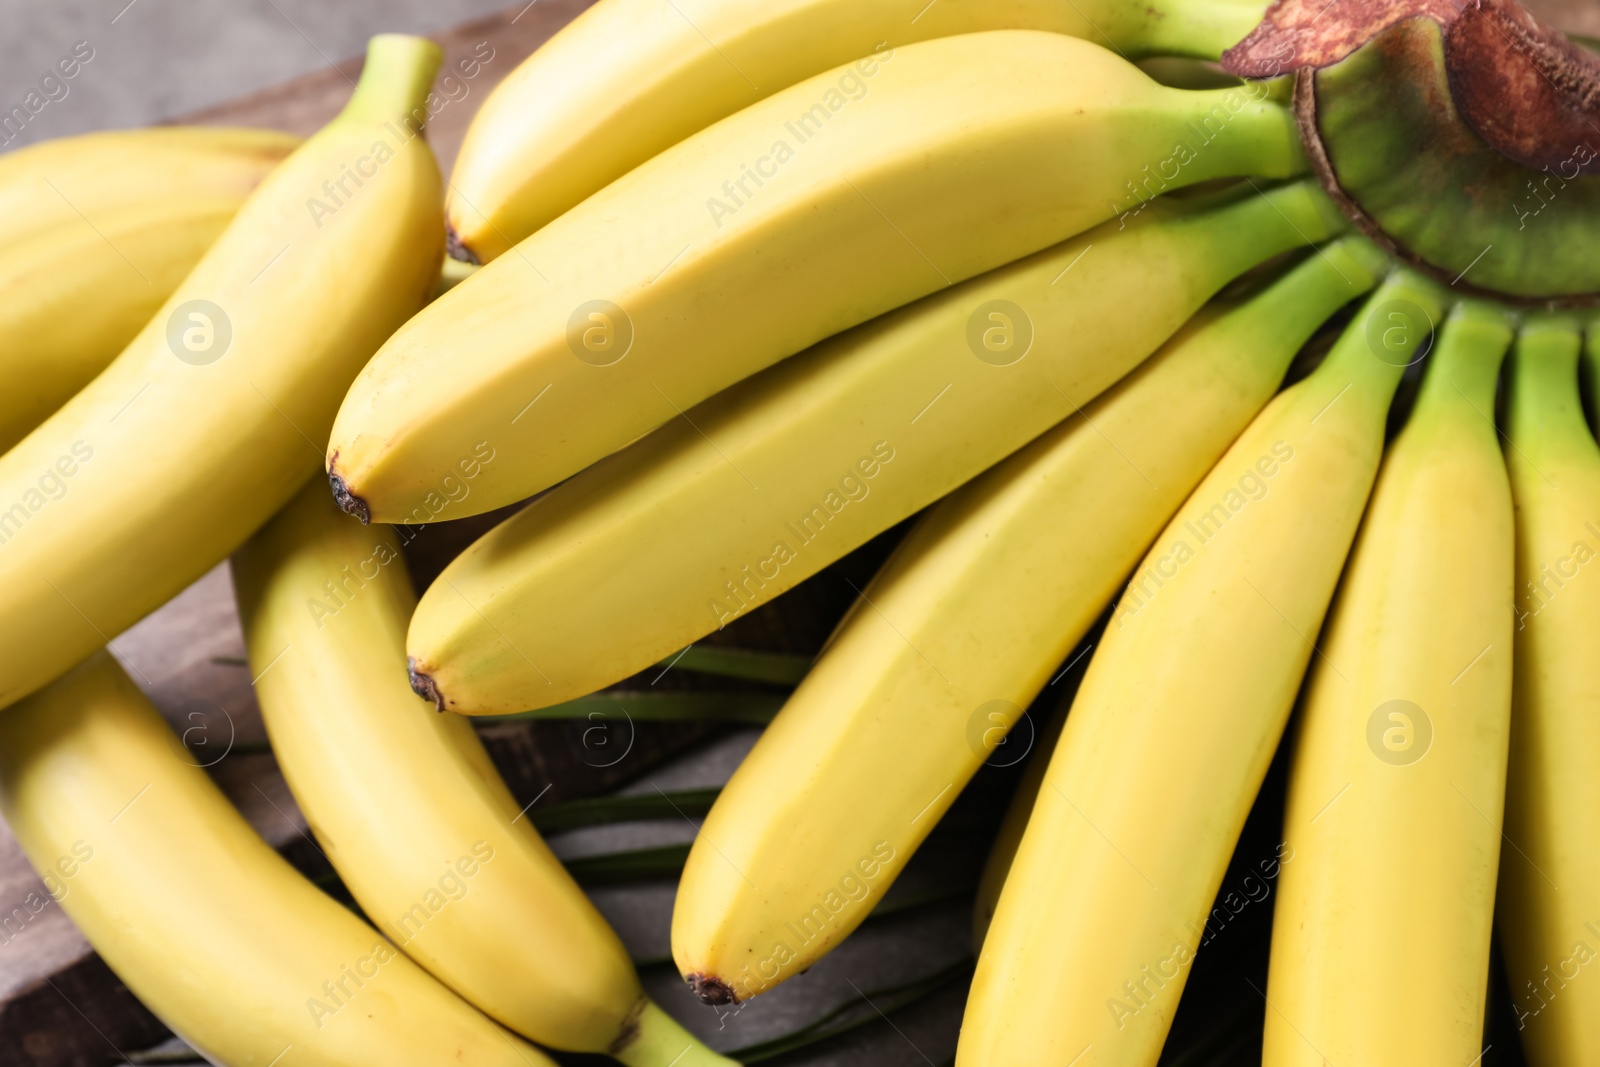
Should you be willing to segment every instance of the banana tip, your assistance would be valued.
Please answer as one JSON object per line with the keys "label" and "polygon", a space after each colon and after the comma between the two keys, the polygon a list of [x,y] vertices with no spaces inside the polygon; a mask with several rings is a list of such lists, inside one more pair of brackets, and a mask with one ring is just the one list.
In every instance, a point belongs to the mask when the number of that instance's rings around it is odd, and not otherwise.
{"label": "banana tip", "polygon": [[738,1003],[738,998],[730,984],[714,976],[695,973],[685,977],[695,995],[706,1005],[717,1006]]}
{"label": "banana tip", "polygon": [[474,265],[481,265],[479,257],[465,244],[452,224],[447,223],[447,252],[451,258]]}
{"label": "banana tip", "polygon": [[364,525],[370,524],[371,518],[370,510],[366,502],[358,496],[351,492],[345,480],[331,469],[337,461],[337,453],[330,459],[329,483],[337,505],[345,512],[354,516]]}
{"label": "banana tip", "polygon": [[441,712],[445,710],[444,698],[437,684],[431,676],[419,670],[416,659],[408,657],[408,671],[411,688],[419,696],[433,703],[437,711]]}

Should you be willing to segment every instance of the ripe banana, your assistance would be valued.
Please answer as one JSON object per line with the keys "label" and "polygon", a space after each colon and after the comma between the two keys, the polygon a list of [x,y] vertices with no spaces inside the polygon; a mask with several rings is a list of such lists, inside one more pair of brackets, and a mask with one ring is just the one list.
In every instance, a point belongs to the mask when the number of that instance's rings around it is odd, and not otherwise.
{"label": "ripe banana", "polygon": [[0,311],[0,450],[6,451],[99,373],[137,334],[222,231],[249,193],[300,142],[297,137],[269,130],[171,127],[90,134],[46,142],[0,157],[0,289],[7,294]]}
{"label": "ripe banana", "polygon": [[317,477],[234,557],[234,575],[256,689],[272,745],[289,785],[330,861],[363,910],[400,949],[497,1021],[550,1048],[611,1054],[636,1067],[731,1064],[704,1047],[647,998],[619,939],[551,852],[504,785],[467,719],[438,715],[408,689],[403,668],[405,627],[415,601],[398,542],[388,528],[365,529],[342,515]]}
{"label": "ripe banana", "polygon": [[[1524,1055],[1533,1067],[1600,1062],[1600,983],[1591,981],[1600,943],[1600,862],[1594,843],[1600,839],[1600,682],[1592,642],[1600,622],[1600,587],[1589,566],[1600,552],[1600,452],[1584,420],[1577,387],[1579,338],[1572,327],[1557,320],[1525,326],[1515,353],[1509,393],[1507,462],[1516,509],[1515,670],[1504,834],[1516,848],[1501,848],[1498,914],[1500,937]],[[1600,333],[1590,333],[1590,356],[1600,356]]]}
{"label": "ripe banana", "polygon": [[1462,304],[1445,325],[1408,424],[1388,451],[1310,678],[1291,767],[1284,837],[1294,861],[1283,866],[1274,918],[1263,1063],[1272,1067],[1355,1062],[1369,1067],[1466,1064],[1481,1055],[1511,703],[1513,538],[1511,494],[1492,416],[1500,366],[1512,336],[1512,318],[1492,305]]}
{"label": "ripe banana", "polygon": [[875,53],[931,39],[991,30],[1030,29],[1081,37],[1129,56],[1166,54],[1215,59],[1257,25],[1266,5],[1258,0],[1167,0],[1141,4],[1123,0],[945,0],[931,5],[922,0],[694,0],[601,0],[562,29],[496,87],[472,121],[452,175],[446,209],[456,257],[489,262],[617,178],[706,127],[806,78]]}
{"label": "ripe banana", "polygon": [[1177,513],[1127,585],[1071,710],[985,941],[967,1005],[957,1059],[960,1067],[1034,1067],[1070,1064],[1155,1064],[1206,917],[1288,715],[1379,465],[1387,410],[1403,369],[1438,314],[1438,298],[1429,284],[1400,274],[1385,282],[1313,375],[1279,395],[1247,429]]}
{"label": "ripe banana", "polygon": [[673,952],[681,972],[704,1000],[717,1003],[747,999],[809,968],[853,931],[893,882],[932,828],[1093,623],[1173,513],[1276,391],[1293,356],[1330,315],[1371,288],[1386,258],[1364,240],[1352,239],[1327,249],[1242,306],[1210,308],[1111,392],[939,503],[902,542],[837,629],[823,654],[725,787],[698,835],[682,876],[673,918]]}
{"label": "ripe banana", "polygon": [[272,172],[161,310],[103,373],[0,460],[0,665],[0,707],[54,678],[207,571],[279,509],[311,472],[339,398],[365,358],[434,291],[442,255],[441,182],[427,143],[401,124],[427,92],[440,57],[437,46],[416,37],[375,37],[360,85],[343,113]]}
{"label": "ripe banana", "polygon": [[503,1031],[401,954],[376,931],[317,889],[263,842],[192,759],[162,718],[110,655],[103,652],[0,716],[0,810],[35,868],[49,876],[55,898],[116,974],[145,1005],[210,1062],[238,1067],[368,1067],[372,1064],[425,1067],[446,1063],[488,1067],[554,1067],[540,1052]]}
{"label": "ripe banana", "polygon": [[[1003,31],[924,41],[793,86],[674,146],[553,222],[440,298],[395,334],[358,378],[338,415],[327,456],[331,481],[344,506],[366,520],[414,522],[486,512],[548,488],[716,392],[816,342],[903,304],[1061,241],[1115,215],[1130,220],[1155,193],[1221,176],[1297,174],[1305,165],[1294,121],[1261,84],[1202,93],[1163,88],[1119,57],[1081,40],[1043,32]],[[479,469],[469,498],[447,499],[468,465]],[[473,463],[484,442],[499,458],[492,464]]]}
{"label": "ripe banana", "polygon": [[[850,331],[733,388],[557,488],[491,532],[450,565],[422,598],[406,642],[419,688],[444,708],[469,713],[513,712],[574,699],[636,672],[772,598],[989,467],[1087,403],[1156,349],[1229,279],[1268,258],[1343,227],[1319,189],[1302,183],[1217,204],[1162,201],[1125,226],[1114,220],[1072,241]],[[490,463],[515,462],[485,440]],[[475,483],[462,478],[456,488],[475,493]]]}

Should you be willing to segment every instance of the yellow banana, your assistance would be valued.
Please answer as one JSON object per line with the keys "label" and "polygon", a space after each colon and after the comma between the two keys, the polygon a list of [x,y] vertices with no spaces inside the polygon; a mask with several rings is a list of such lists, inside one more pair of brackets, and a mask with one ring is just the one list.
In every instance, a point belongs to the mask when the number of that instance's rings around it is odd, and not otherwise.
{"label": "yellow banana", "polygon": [[925,837],[1102,611],[1173,512],[1276,391],[1293,356],[1330,315],[1371,287],[1386,258],[1363,240],[1334,245],[1240,307],[1209,309],[1111,392],[939,503],[902,542],[840,625],[816,664],[724,788],[693,847],[680,883],[673,919],[673,952],[681,972],[703,999],[717,1004],[746,999],[806,970],[853,931],[897,877]]}
{"label": "yellow banana", "polygon": [[101,371],[152,316],[226,226],[246,197],[299,142],[297,137],[269,130],[169,127],[92,134],[49,141],[0,157],[0,289],[7,297],[0,305],[0,453],[11,447]]}
{"label": "yellow banana", "polygon": [[364,359],[435,289],[442,255],[441,182],[431,152],[421,137],[401,124],[429,87],[439,60],[438,47],[417,37],[375,37],[360,85],[343,113],[273,171],[158,313],[105,371],[0,460],[0,665],[0,707],[54,678],[206,572],[282,506],[311,472],[340,397]]}
{"label": "yellow banana", "polygon": [[[1499,933],[1523,1051],[1532,1067],[1553,1067],[1600,1062],[1600,983],[1590,981],[1600,948],[1600,784],[1600,677],[1592,645],[1600,622],[1600,580],[1591,571],[1600,551],[1600,450],[1584,421],[1577,388],[1579,337],[1571,327],[1557,321],[1525,326],[1514,355],[1508,407],[1510,447],[1506,455],[1516,512],[1515,670],[1505,822],[1506,845],[1500,851]],[[1600,331],[1589,340],[1590,357],[1600,357]]]}
{"label": "yellow banana", "polygon": [[1278,396],[1251,424],[1174,516],[1126,587],[1071,710],[987,935],[968,1000],[957,1058],[960,1067],[1023,1067],[1155,1064],[1205,920],[1288,715],[1378,467],[1387,412],[1402,371],[1439,309],[1430,285],[1399,275],[1383,284],[1315,373]]}
{"label": "yellow banana", "polygon": [[373,1064],[426,1067],[447,1063],[484,1067],[554,1067],[539,1051],[506,1033],[400,953],[379,934],[311,884],[259,838],[190,756],[159,714],[109,654],[102,652],[37,694],[0,714],[0,810],[32,863],[46,877],[55,898],[123,983],[164,1022],[211,1062],[239,1067],[367,1067]]}
{"label": "yellow banana", "polygon": [[[1069,242],[841,335],[718,396],[546,495],[473,545],[425,592],[407,638],[418,688],[445,708],[467,713],[514,712],[569,700],[626,677],[769,600],[999,461],[1103,391],[1172,335],[1210,296],[1245,268],[1342,227],[1318,188],[1302,183],[1207,208],[1162,201],[1125,227],[1116,220]],[[486,441],[482,472],[513,458]],[[462,493],[476,492],[474,481],[454,482]]]}
{"label": "yellow banana", "polygon": [[408,689],[403,668],[405,627],[415,601],[396,538],[388,528],[363,529],[338,510],[319,477],[234,556],[235,583],[262,714],[284,775],[326,854],[363,910],[400,949],[497,1021],[551,1048],[610,1054],[635,1067],[731,1064],[705,1048],[646,997],[621,942],[545,844],[502,782],[468,720],[437,714]]}
{"label": "yellow banana", "polygon": [[[999,31],[920,42],[792,86],[671,148],[556,220],[444,295],[395,334],[358,378],[339,413],[327,454],[331,480],[344,506],[367,520],[412,522],[486,512],[549,487],[740,379],[868,318],[1061,241],[1117,214],[1131,218],[1153,194],[1204,180],[1247,173],[1282,178],[1305,166],[1293,119],[1262,84],[1203,93],[1163,88],[1113,53],[1075,38],[1035,31]],[[470,497],[448,499],[466,467],[477,470]],[[474,462],[484,442],[498,457],[492,465]]]}
{"label": "yellow banana", "polygon": [[1445,325],[1409,423],[1388,451],[1311,675],[1291,769],[1284,838],[1294,860],[1282,866],[1274,918],[1263,1063],[1275,1067],[1335,1063],[1419,1067],[1467,1064],[1481,1055],[1511,698],[1513,530],[1510,490],[1492,416],[1499,368],[1512,336],[1512,318],[1492,306],[1463,304]]}
{"label": "yellow banana", "polygon": [[486,263],[637,166],[710,125],[797,82],[879,51],[926,40],[989,30],[1032,29],[1081,37],[1131,56],[1170,54],[1215,59],[1257,25],[1266,5],[1260,0],[1076,0],[766,0],[601,0],[563,28],[494,89],[471,124],[453,172],[446,208],[456,256]]}

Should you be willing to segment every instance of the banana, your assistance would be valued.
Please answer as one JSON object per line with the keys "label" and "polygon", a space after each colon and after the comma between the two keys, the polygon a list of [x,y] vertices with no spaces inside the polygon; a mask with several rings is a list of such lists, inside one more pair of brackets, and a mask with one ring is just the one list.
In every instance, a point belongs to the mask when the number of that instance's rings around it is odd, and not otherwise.
{"label": "banana", "polygon": [[[1155,350],[1232,277],[1278,253],[1326,236],[1343,225],[1317,188],[1302,183],[1217,205],[1162,201],[1125,226],[1114,220],[1077,239],[843,334],[718,396],[550,492],[471,546],[424,594],[406,640],[417,686],[443,709],[472,713],[513,712],[573,699],[628,676],[762,604],[983,471],[1087,403]],[[480,471],[515,459],[488,445]],[[461,495],[477,489],[465,476],[454,483]]]}
{"label": "banana", "polygon": [[1440,309],[1430,284],[1399,274],[1384,283],[1312,376],[1280,394],[1250,425],[1175,515],[1125,589],[1069,715],[986,937],[968,1000],[957,1058],[960,1067],[1063,1067],[1067,1064],[1155,1064],[1205,919],[1280,736],[1377,471],[1390,401],[1407,363]]}
{"label": "banana", "polygon": [[1455,1065],[1481,1057],[1511,705],[1513,533],[1511,494],[1492,416],[1499,368],[1514,331],[1510,314],[1489,305],[1462,304],[1445,325],[1408,424],[1388,451],[1309,681],[1290,773],[1284,837],[1294,861],[1282,865],[1274,919],[1263,1064]]}
{"label": "banana", "polygon": [[0,460],[0,633],[0,707],[20,698],[66,670],[221,561],[285,502],[310,474],[341,395],[364,360],[434,291],[442,256],[441,181],[427,143],[401,124],[427,91],[440,58],[436,45],[418,38],[381,36],[374,38],[360,86],[342,114],[273,171],[154,318],[104,372]]}
{"label": "banana", "polygon": [[[1515,662],[1505,834],[1514,847],[1501,847],[1498,916],[1501,942],[1524,1055],[1533,1067],[1600,1062],[1600,984],[1588,981],[1600,941],[1600,861],[1593,846],[1600,837],[1600,682],[1592,647],[1600,616],[1600,584],[1590,572],[1600,550],[1600,452],[1584,420],[1577,389],[1579,340],[1575,330],[1558,320],[1525,326],[1515,351],[1509,393],[1507,463],[1516,510]],[[1600,331],[1588,341],[1591,358],[1600,356]]]}
{"label": "banana", "polygon": [[894,881],[926,836],[1093,623],[1173,513],[1276,391],[1294,355],[1331,314],[1372,287],[1386,258],[1367,242],[1353,239],[1322,252],[1244,305],[1210,308],[1111,392],[939,503],[901,543],[836,630],[818,661],[723,789],[697,837],[680,882],[673,920],[673,951],[681,972],[703,999],[716,1003],[743,1000],[807,969],[853,931]]}
{"label": "banana", "polygon": [[987,30],[1028,29],[1061,33],[1104,44],[1127,56],[1168,54],[1215,59],[1257,25],[1266,5],[1260,0],[1163,0],[1153,3],[1107,0],[850,0],[601,0],[562,29],[497,85],[471,123],[451,178],[447,209],[455,256],[486,263],[629,171],[708,126],[804,79],[891,47]]}
{"label": "banana", "polygon": [[151,1011],[212,1063],[246,1067],[364,1067],[376,1063],[406,1067],[433,1067],[445,1063],[487,1067],[554,1067],[540,1052],[503,1031],[405,957],[378,933],[310,883],[261,840],[204,773],[153,707],[108,653],[99,653],[47,688],[0,714],[0,811],[34,866],[45,876],[56,900],[121,980]]}
{"label": "banana", "polygon": [[[788,88],[671,148],[568,212],[442,296],[395,335],[360,375],[341,408],[328,449],[329,478],[344,506],[364,519],[400,523],[472,515],[519,501],[562,480],[724,388],[828,336],[938,290],[1050,246],[1116,215],[1128,222],[1154,194],[1208,179],[1245,174],[1282,178],[1302,171],[1304,158],[1293,119],[1262,84],[1201,93],[1163,88],[1120,58],[1082,40],[1037,31],[1001,31],[932,40],[881,54]],[[448,499],[469,466],[477,471],[470,498]],[[474,461],[485,447],[500,457],[491,465]]]}
{"label": "banana", "polygon": [[256,690],[275,754],[322,848],[365,913],[406,954],[497,1021],[550,1048],[610,1054],[635,1067],[732,1064],[704,1047],[647,998],[619,939],[544,843],[501,780],[467,719],[438,715],[408,689],[403,668],[405,625],[416,602],[396,538],[387,528],[363,529],[338,510],[319,477],[235,555],[233,571]]}
{"label": "banana", "polygon": [[7,295],[0,307],[0,452],[7,450],[98,374],[141,329],[222,231],[249,193],[301,140],[295,136],[268,130],[171,127],[90,134],[42,143],[0,157],[0,287]]}

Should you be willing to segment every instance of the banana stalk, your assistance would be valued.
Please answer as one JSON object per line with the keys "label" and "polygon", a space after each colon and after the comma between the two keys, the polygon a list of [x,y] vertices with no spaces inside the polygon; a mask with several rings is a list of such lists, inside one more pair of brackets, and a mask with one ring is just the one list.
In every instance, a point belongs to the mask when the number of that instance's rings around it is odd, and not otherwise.
{"label": "banana stalk", "polygon": [[1200,93],[1161,87],[1120,57],[1081,40],[1038,31],[999,31],[920,42],[799,83],[678,144],[578,205],[445,294],[397,333],[363,372],[343,404],[328,447],[329,477],[345,508],[368,520],[412,523],[477,514],[519,501],[564,479],[729,385],[851,326],[1073,236],[1111,217],[1132,218],[1154,195],[1210,179],[1235,176],[1289,177],[1306,167],[1295,122],[1263,84]]}
{"label": "banana stalk", "polygon": [[[1523,1051],[1532,1067],[1600,1062],[1600,983],[1590,980],[1600,945],[1600,861],[1594,846],[1600,838],[1600,680],[1592,646],[1600,621],[1600,586],[1589,572],[1600,551],[1600,450],[1584,421],[1577,388],[1579,336],[1569,322],[1549,320],[1525,326],[1515,351],[1509,393],[1507,463],[1516,512],[1515,666],[1505,822],[1506,841],[1500,855],[1499,933]],[[1590,358],[1600,357],[1600,330],[1589,336]]]}
{"label": "banana stalk", "polygon": [[[732,777],[702,828],[680,883],[673,924],[674,955],[681,972],[703,998],[719,1003],[747,999],[807,969],[853,931],[895,879],[950,805],[1097,618],[1167,521],[1277,389],[1294,355],[1331,314],[1372,287],[1386,259],[1365,241],[1354,239],[1329,247],[1242,306],[1209,308],[1110,393],[938,504],[903,541],[840,625],[816,665]],[[840,893],[843,871],[854,891]]]}
{"label": "banana stalk", "polygon": [[1216,59],[1258,24],[1265,5],[1257,0],[1166,0],[1142,4],[1119,0],[858,0],[710,0],[673,4],[639,0],[600,0],[556,34],[495,88],[471,123],[451,178],[447,209],[455,256],[486,263],[637,166],[714,123],[804,79],[876,53],[931,39],[991,30],[1028,29],[1074,35],[1134,57],[1161,54]]}
{"label": "banana stalk", "polygon": [[1427,284],[1400,274],[1385,282],[1313,375],[1282,393],[1250,425],[1172,519],[1126,587],[1071,710],[986,937],[966,1010],[957,1060],[961,1067],[1017,1067],[1068,1063],[1089,1053],[1101,1064],[1155,1064],[1161,1050],[1207,914],[1280,736],[1378,468],[1388,408],[1403,371],[1439,314],[1438,298]]}
{"label": "banana stalk", "polygon": [[373,1063],[426,1067],[447,1063],[486,1067],[554,1067],[541,1053],[500,1029],[396,950],[383,936],[312,885],[260,839],[195,762],[158,713],[110,655],[102,651],[61,679],[0,715],[0,810],[33,865],[45,876],[55,898],[114,972],[155,1015],[212,1063],[259,1067],[368,1067]]}
{"label": "banana stalk", "polygon": [[0,453],[10,448],[97,375],[128,344],[195,265],[258,184],[301,141],[297,137],[269,130],[172,127],[90,134],[41,143],[0,157],[0,290],[7,294],[0,306]]}
{"label": "banana stalk", "polygon": [[1389,449],[1310,679],[1291,768],[1284,836],[1294,860],[1282,868],[1274,920],[1263,1064],[1359,1063],[1365,1065],[1466,1064],[1481,1054],[1511,704],[1513,543],[1511,496],[1493,417],[1496,381],[1514,327],[1508,313],[1489,305],[1462,304],[1445,325],[1409,423]]}
{"label": "banana stalk", "polygon": [[754,609],[969,480],[1088,403],[1153,352],[1230,279],[1276,254],[1337,232],[1343,225],[1319,190],[1301,183],[1216,204],[1158,203],[1126,227],[1115,221],[1055,248],[857,328],[730,390],[557,488],[485,536],[454,562],[423,596],[406,642],[420,688],[446,709],[470,713],[512,712],[558,704],[622,679]]}
{"label": "banana stalk", "polygon": [[0,460],[0,633],[0,705],[8,704],[59,675],[220,562],[288,500],[312,471],[339,398],[362,363],[433,292],[444,245],[439,172],[425,141],[404,123],[426,94],[439,61],[438,47],[417,37],[374,37],[359,87],[343,113],[272,172],[154,318],[104,372]]}
{"label": "banana stalk", "polygon": [[492,1018],[549,1048],[609,1054],[632,1067],[731,1064],[702,1045],[646,997],[621,942],[550,850],[504,785],[467,719],[439,715],[410,691],[403,671],[405,630],[415,599],[396,538],[386,527],[365,529],[340,513],[319,478],[234,556],[234,576],[257,695],[278,762],[319,843],[359,905],[397,947]]}

